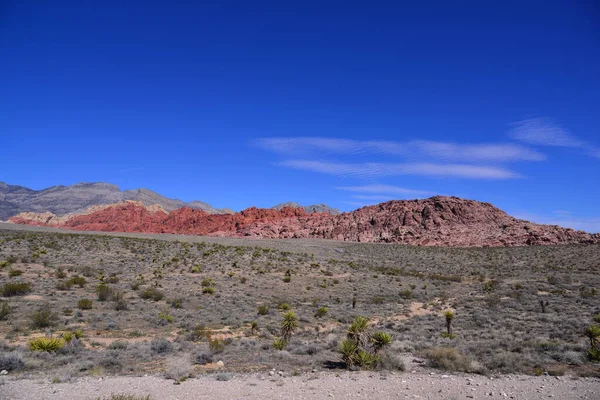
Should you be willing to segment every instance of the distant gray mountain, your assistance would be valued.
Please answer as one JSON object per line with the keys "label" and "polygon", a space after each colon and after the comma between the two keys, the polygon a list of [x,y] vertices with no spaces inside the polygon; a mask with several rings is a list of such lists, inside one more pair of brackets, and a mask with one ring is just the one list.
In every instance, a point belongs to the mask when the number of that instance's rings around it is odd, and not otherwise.
{"label": "distant gray mountain", "polygon": [[293,202],[285,202],[287,203],[282,203],[272,207],[272,209],[279,210],[285,207],[299,208],[303,208],[305,212],[310,213],[314,212],[321,213],[328,213],[332,215],[339,215],[340,211],[325,204],[318,204],[303,206],[297,203]]}
{"label": "distant gray mountain", "polygon": [[167,198],[147,189],[127,190],[121,191],[118,186],[107,183],[80,183],[69,186],[55,186],[40,190],[34,190],[24,187],[0,182],[0,220],[6,220],[10,217],[22,212],[42,212],[49,211],[60,216],[70,213],[80,212],[91,206],[111,204],[126,200],[139,201],[148,206],[158,204],[168,211],[186,206],[202,210],[212,214],[231,213],[229,209],[216,209],[204,202],[194,201],[187,203],[180,200]]}

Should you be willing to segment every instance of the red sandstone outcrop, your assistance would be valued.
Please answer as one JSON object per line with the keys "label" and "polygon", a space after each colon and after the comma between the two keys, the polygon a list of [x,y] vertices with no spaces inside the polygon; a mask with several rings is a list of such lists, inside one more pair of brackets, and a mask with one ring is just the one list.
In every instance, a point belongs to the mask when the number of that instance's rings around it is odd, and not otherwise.
{"label": "red sandstone outcrop", "polygon": [[72,215],[66,219],[56,219],[47,214],[19,214],[9,220],[14,223],[57,226],[79,230],[191,234],[238,237],[275,238],[319,238],[363,242],[382,242],[424,246],[478,247],[485,246],[514,246],[580,243],[600,243],[600,234],[591,234],[557,226],[541,225],[513,218],[490,204],[453,197],[436,196],[428,199],[391,201],[334,216],[327,213],[307,213],[301,208],[284,207],[280,210],[251,208],[235,214],[209,214],[198,209],[181,208],[168,213],[159,207],[152,208],[136,202],[127,202],[96,209],[82,215]]}

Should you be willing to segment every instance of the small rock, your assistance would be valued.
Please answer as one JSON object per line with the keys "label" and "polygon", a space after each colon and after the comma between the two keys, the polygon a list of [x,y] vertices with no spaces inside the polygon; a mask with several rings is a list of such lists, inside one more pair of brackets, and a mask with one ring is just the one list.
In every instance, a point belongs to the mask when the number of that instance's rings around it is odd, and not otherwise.
{"label": "small rock", "polygon": [[224,362],[220,360],[216,363],[217,368],[223,368],[224,366]]}
{"label": "small rock", "polygon": [[8,375],[8,371],[6,370],[2,370],[1,372],[0,370],[0,375]]}

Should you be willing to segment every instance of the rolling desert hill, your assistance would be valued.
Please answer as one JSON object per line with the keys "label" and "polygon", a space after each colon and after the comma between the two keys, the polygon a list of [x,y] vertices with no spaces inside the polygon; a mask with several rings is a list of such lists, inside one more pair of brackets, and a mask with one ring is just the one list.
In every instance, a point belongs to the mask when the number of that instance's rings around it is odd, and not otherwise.
{"label": "rolling desert hill", "polygon": [[591,244],[600,243],[600,234],[592,234],[558,226],[537,224],[517,219],[488,203],[454,197],[436,196],[427,199],[390,201],[337,215],[316,212],[308,213],[301,207],[284,207],[279,210],[251,208],[232,214],[210,214],[202,210],[185,207],[170,211],[158,206],[149,207],[140,202],[128,201],[92,209],[87,213],[60,217],[48,212],[42,214],[22,213],[9,219],[10,223],[61,227],[78,230],[206,235],[223,237],[278,238],[311,238],[361,242],[377,242],[424,246],[475,247],[492,247],[567,244]]}

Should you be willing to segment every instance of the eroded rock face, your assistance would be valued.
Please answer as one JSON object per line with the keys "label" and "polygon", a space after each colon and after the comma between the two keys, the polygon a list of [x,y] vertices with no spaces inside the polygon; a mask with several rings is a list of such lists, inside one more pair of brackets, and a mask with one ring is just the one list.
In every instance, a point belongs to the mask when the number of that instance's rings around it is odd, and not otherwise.
{"label": "eroded rock face", "polygon": [[159,207],[148,207],[138,202],[126,202],[95,209],[83,215],[72,215],[65,218],[55,218],[49,213],[40,214],[24,213],[10,219],[13,223],[56,226],[79,230],[193,234],[235,237],[274,238],[317,238],[363,242],[382,242],[424,246],[442,246],[461,247],[542,245],[576,243],[600,243],[600,234],[590,234],[556,226],[536,224],[514,218],[490,204],[453,197],[436,196],[428,199],[391,201],[334,216],[328,213],[308,213],[302,208],[283,207],[279,210],[251,208],[232,214],[209,214],[199,209],[181,208],[169,213]]}

